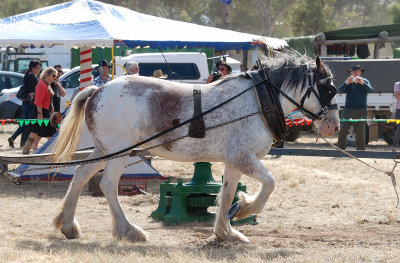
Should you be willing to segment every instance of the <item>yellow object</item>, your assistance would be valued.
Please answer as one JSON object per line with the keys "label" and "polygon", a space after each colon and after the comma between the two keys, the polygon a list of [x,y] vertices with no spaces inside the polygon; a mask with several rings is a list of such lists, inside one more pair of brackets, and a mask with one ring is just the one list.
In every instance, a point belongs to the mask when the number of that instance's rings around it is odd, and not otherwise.
{"label": "yellow object", "polygon": [[[116,64],[115,63],[114,52],[114,47],[111,47],[112,62],[112,65]],[[114,78],[115,71],[115,67],[113,65],[112,70],[112,73],[111,80],[115,79]]]}

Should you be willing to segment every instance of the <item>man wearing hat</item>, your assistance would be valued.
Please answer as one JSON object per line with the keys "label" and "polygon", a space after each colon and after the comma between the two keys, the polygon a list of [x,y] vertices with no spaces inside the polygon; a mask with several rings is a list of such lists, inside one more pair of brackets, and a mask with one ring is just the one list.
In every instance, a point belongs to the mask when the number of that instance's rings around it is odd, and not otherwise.
{"label": "man wearing hat", "polygon": [[224,61],[221,60],[216,62],[216,65],[218,72],[214,72],[210,74],[206,82],[207,84],[215,81],[219,79],[220,78],[232,73],[232,68]]}
{"label": "man wearing hat", "polygon": [[[345,105],[342,114],[342,118],[346,119],[358,119],[367,117],[367,93],[370,93],[373,89],[368,80],[361,77],[364,70],[360,65],[353,65],[349,71],[350,75],[343,84],[339,87],[339,91],[346,94]],[[356,136],[356,150],[365,150],[365,127],[366,123],[364,121],[352,122],[346,121],[341,123],[338,141],[338,147],[344,150],[346,148],[347,138],[347,134],[352,124],[354,128]]]}
{"label": "man wearing hat", "polygon": [[111,78],[108,73],[109,66],[107,62],[108,61],[102,60],[97,68],[98,72],[99,70],[100,75],[93,80],[93,85],[100,87],[102,86],[111,80]]}

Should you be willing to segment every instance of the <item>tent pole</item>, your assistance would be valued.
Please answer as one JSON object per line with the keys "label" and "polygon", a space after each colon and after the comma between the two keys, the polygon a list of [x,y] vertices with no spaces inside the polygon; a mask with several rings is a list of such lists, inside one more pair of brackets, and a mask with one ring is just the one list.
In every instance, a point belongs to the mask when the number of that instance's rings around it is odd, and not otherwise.
{"label": "tent pole", "polygon": [[92,48],[90,47],[84,46],[80,48],[80,88],[81,90],[87,87],[92,85]]}

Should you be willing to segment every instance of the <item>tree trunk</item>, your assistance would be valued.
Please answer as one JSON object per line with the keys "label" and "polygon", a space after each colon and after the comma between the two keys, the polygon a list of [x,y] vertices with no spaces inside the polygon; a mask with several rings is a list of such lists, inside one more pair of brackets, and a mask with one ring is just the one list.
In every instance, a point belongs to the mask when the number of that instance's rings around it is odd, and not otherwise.
{"label": "tree trunk", "polygon": [[220,9],[221,24],[221,28],[225,29],[229,29],[230,30],[232,28],[231,23],[230,13],[229,6],[224,4],[221,1],[217,0],[219,1]]}

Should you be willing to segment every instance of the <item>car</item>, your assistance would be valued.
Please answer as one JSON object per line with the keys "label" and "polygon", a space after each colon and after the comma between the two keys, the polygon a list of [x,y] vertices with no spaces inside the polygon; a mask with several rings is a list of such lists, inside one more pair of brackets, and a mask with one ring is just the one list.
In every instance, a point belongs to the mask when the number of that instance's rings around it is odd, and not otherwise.
{"label": "car", "polygon": [[[63,112],[69,105],[73,96],[74,92],[80,85],[80,79],[79,81],[80,73],[80,67],[78,66],[73,68],[66,73],[61,76],[59,81],[65,90],[67,94],[63,97],[61,97],[60,107],[60,111]],[[93,79],[99,76],[99,72],[96,68],[99,66],[97,65],[92,65],[92,73]]]}
{"label": "car", "polygon": [[11,119],[22,116],[22,110],[20,106],[10,100],[17,100],[16,95],[19,89],[23,82],[24,74],[14,72],[6,71],[0,71],[0,119]]}

